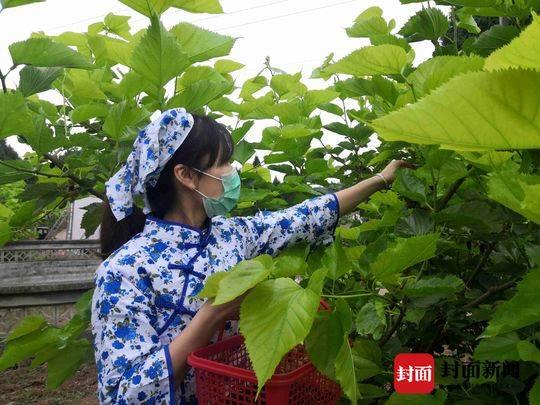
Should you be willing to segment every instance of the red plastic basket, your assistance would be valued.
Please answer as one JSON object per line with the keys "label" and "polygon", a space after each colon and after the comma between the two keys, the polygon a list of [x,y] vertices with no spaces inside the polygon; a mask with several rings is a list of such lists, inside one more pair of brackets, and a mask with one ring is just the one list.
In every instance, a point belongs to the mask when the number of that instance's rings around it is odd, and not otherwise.
{"label": "red plastic basket", "polygon": [[[239,335],[227,338],[193,352],[188,356],[188,364],[194,368],[196,381],[196,394],[199,404],[226,404],[230,405],[253,404],[283,405],[288,404],[314,405],[321,404],[336,404],[341,396],[341,389],[339,385],[317,371],[310,361],[303,345],[299,345],[289,352],[279,364],[272,378],[268,380],[256,401],[257,380],[251,365],[244,342],[243,336]],[[328,309],[327,303],[320,302],[322,309]]]}

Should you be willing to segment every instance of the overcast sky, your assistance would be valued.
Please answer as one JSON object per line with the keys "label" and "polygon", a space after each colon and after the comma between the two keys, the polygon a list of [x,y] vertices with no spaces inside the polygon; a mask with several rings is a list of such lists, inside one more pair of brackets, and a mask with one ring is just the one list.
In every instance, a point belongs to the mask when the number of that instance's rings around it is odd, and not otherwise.
{"label": "overcast sky", "polygon": [[[239,37],[229,57],[246,65],[244,69],[233,73],[239,84],[258,73],[266,56],[270,56],[272,65],[291,73],[302,71],[305,77],[309,77],[313,68],[318,67],[329,53],[334,52],[336,60],[358,48],[368,44],[367,40],[347,37],[344,29],[350,26],[357,15],[370,6],[377,5],[383,9],[385,19],[396,19],[396,30],[422,6],[418,4],[401,5],[398,0],[371,1],[367,0],[254,0],[247,1],[232,0],[221,0],[225,13],[220,15],[192,14],[176,9],[170,9],[161,17],[167,28],[185,20],[208,29],[235,37]],[[101,21],[108,12],[132,16],[130,22],[134,32],[148,25],[148,19],[128,8],[118,1],[104,0],[48,0],[44,2],[5,10],[0,14],[0,66],[4,72],[11,66],[11,60],[7,49],[9,44],[28,38],[32,32],[43,31],[47,34],[56,35],[66,31],[84,32],[89,24]],[[428,41],[413,44],[416,54],[415,65],[430,56],[433,48]],[[330,85],[320,80],[305,80],[309,87],[320,88]],[[25,149],[16,144],[15,137],[7,140],[21,154]],[[8,87],[15,87],[17,75],[8,77]]]}

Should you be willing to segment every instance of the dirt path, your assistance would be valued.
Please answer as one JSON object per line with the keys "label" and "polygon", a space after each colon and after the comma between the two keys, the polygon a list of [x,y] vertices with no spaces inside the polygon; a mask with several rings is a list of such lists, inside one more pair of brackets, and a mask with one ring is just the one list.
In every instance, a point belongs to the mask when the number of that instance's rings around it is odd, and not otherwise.
{"label": "dirt path", "polygon": [[29,360],[25,365],[0,372],[0,402],[5,405],[32,404],[56,405],[75,404],[93,405],[98,404],[96,393],[97,385],[95,364],[90,364],[84,365],[75,375],[56,390],[48,390],[45,385],[46,377],[46,364],[34,369],[28,368]]}

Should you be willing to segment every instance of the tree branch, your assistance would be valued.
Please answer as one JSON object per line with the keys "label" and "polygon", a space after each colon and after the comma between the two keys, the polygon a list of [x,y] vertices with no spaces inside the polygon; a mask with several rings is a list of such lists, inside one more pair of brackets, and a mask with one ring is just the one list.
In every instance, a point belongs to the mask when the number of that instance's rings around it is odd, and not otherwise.
{"label": "tree branch", "polygon": [[56,166],[62,170],[68,178],[69,178],[74,182],[79,185],[84,189],[85,189],[91,194],[99,198],[105,202],[106,200],[106,196],[93,188],[86,185],[83,179],[81,179],[69,172],[69,170],[65,169],[64,165],[58,158],[54,156],[49,153],[45,153],[44,156],[52,162]]}
{"label": "tree branch", "polygon": [[384,346],[387,342],[393,335],[399,327],[405,315],[405,302],[402,307],[401,305],[399,308],[400,313],[397,318],[395,322],[390,329],[388,329],[379,342],[380,347]]}
{"label": "tree branch", "polygon": [[463,309],[469,309],[474,307],[480,304],[496,293],[503,291],[512,287],[522,276],[517,276],[511,280],[498,286],[490,287],[486,292],[470,303],[464,306]]}
{"label": "tree branch", "polygon": [[467,279],[464,286],[468,287],[472,281],[484,266],[493,250],[497,244],[497,241],[492,241],[484,252],[480,260],[477,265],[473,271]]}
{"label": "tree branch", "polygon": [[455,181],[454,182],[448,189],[444,195],[438,202],[436,207],[435,207],[437,211],[444,209],[452,197],[457,191],[461,185],[462,185],[466,178],[466,176],[463,177]]}

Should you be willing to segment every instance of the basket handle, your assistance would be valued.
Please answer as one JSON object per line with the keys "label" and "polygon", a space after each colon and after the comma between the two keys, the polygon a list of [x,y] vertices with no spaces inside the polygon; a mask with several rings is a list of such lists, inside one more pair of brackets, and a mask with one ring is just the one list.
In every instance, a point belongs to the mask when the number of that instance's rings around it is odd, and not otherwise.
{"label": "basket handle", "polygon": [[[322,299],[321,298],[318,310],[321,311],[331,311],[331,307],[330,306],[327,302]],[[224,324],[220,327],[218,337],[216,342],[218,342],[222,340],[223,339],[224,331],[224,325],[226,324]]]}

